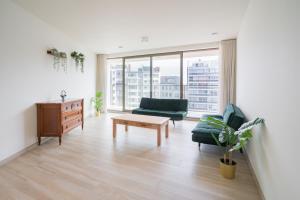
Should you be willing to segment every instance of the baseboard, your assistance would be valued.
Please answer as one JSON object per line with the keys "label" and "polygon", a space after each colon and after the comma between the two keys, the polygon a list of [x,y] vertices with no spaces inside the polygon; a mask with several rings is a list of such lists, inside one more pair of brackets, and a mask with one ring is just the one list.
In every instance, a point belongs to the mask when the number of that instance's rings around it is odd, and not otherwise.
{"label": "baseboard", "polygon": [[251,172],[252,177],[253,177],[258,189],[259,194],[262,200],[266,200],[266,199],[262,191],[262,189],[258,181],[257,176],[251,163],[248,155],[247,151],[244,150],[244,151],[243,155],[244,154],[249,167]]}
{"label": "baseboard", "polygon": [[[36,142],[32,144],[27,147],[26,147],[23,149],[4,159],[0,161],[0,167],[15,159],[20,156],[29,151],[37,147],[38,146],[38,142]],[[41,142],[43,143],[53,138],[43,138]]]}
{"label": "baseboard", "polygon": [[[26,147],[23,149],[6,158],[0,161],[0,166],[2,166],[7,163],[11,161],[25,153],[38,146],[38,142],[36,142],[32,144],[27,147]],[[52,139],[52,137],[48,137],[50,138],[42,138],[41,143],[43,143],[47,141],[48,140]],[[91,113],[87,115],[83,118],[86,119],[93,117],[93,116]]]}

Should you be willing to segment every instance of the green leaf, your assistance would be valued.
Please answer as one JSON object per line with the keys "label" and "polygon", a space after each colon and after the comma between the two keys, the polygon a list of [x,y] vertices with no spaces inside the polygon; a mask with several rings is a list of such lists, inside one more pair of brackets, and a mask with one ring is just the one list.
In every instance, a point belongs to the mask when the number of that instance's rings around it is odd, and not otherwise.
{"label": "green leaf", "polygon": [[231,152],[237,150],[239,150],[244,147],[241,145],[242,144],[238,142],[237,144],[232,147],[229,151]]}
{"label": "green leaf", "polygon": [[207,120],[216,124],[219,124],[221,126],[226,126],[226,123],[222,120],[212,117],[207,117]]}
{"label": "green leaf", "polygon": [[94,108],[95,106],[96,111],[100,111],[102,107],[103,103],[102,96],[103,93],[99,91],[97,91],[96,94],[96,96],[92,98],[92,103],[94,103]]}
{"label": "green leaf", "polygon": [[221,143],[225,143],[227,141],[226,138],[226,132],[223,130],[222,130],[219,135],[219,140]]}
{"label": "green leaf", "polygon": [[200,119],[200,121],[208,124],[209,125],[215,127],[213,128],[222,129],[227,125],[221,120],[211,117],[206,117],[208,118]]}
{"label": "green leaf", "polygon": [[212,132],[211,135],[217,144],[218,146],[222,146],[222,144],[220,142]]}
{"label": "green leaf", "polygon": [[250,129],[251,129],[255,126],[259,124],[264,123],[264,119],[260,118],[256,118],[256,119],[250,121],[243,124],[242,125],[238,130],[242,130],[247,128]]}
{"label": "green leaf", "polygon": [[234,145],[238,142],[238,136],[234,134],[230,134],[229,140],[229,144]]}
{"label": "green leaf", "polygon": [[247,130],[242,132],[238,135],[241,137],[250,139],[250,137],[251,139],[253,135],[252,134],[251,130]]}

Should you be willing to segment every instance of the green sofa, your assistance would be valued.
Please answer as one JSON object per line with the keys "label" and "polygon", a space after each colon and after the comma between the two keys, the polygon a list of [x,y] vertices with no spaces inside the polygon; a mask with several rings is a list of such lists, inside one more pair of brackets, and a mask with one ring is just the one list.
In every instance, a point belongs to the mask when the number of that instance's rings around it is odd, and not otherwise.
{"label": "green sofa", "polygon": [[173,122],[179,120],[183,120],[187,115],[187,111],[188,101],[185,99],[163,99],[147,98],[143,97],[141,100],[139,108],[132,110],[132,114],[150,115],[155,116],[169,117]]}
{"label": "green sofa", "polygon": [[[200,143],[199,144],[199,149],[201,143],[208,144],[217,145],[211,134],[214,134],[217,139],[221,130],[211,126],[204,122],[199,122],[196,127],[192,130],[192,141]],[[219,115],[204,115],[203,118],[207,118],[209,116],[217,118],[223,120],[225,123],[231,127],[236,130],[245,122],[245,117],[241,110],[236,106],[232,104],[228,104],[223,114],[223,116]]]}

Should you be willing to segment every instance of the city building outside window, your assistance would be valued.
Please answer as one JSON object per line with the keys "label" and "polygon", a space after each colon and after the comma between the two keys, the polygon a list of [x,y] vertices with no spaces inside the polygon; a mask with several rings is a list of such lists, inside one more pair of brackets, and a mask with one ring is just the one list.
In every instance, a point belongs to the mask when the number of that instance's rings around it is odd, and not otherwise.
{"label": "city building outside window", "polygon": [[[219,55],[218,50],[210,50],[202,51],[183,52],[182,56],[178,53],[160,56],[149,56],[134,58],[113,59],[108,59],[107,93],[108,108],[115,110],[130,110],[139,107],[141,97],[164,98],[177,99],[182,97],[188,100],[188,117],[199,117],[203,114],[212,114],[219,113]],[[125,78],[123,81],[123,69]],[[152,57],[152,67],[150,61]],[[125,64],[123,68],[123,59]],[[182,71],[181,68],[181,61],[182,63]],[[124,103],[123,101],[124,94]]]}

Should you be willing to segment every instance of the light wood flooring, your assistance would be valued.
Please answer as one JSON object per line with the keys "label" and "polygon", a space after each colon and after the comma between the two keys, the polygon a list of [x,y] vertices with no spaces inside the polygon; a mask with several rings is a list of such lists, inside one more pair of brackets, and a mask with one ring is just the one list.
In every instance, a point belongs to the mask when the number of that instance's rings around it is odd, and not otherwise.
{"label": "light wood flooring", "polygon": [[218,166],[218,159],[222,154],[222,148],[209,145],[202,145],[199,153],[198,144],[191,141],[191,131],[197,122],[187,121],[176,122],[176,128],[170,123],[170,135],[167,141],[163,136],[161,147],[156,146],[156,130],[133,127],[129,127],[129,132],[125,133],[124,126],[118,125],[118,134],[116,140],[112,140],[112,125],[110,117],[117,114],[102,114],[100,118],[88,118],[85,122],[85,128],[83,132],[79,127],[63,137],[62,143],[59,147],[57,138],[45,141],[42,145],[35,148],[6,164],[0,167],[0,199],[16,199],[20,200],[35,199],[43,200],[50,199],[89,199],[112,199],[157,200],[164,199],[177,200],[190,200],[194,199],[201,200],[219,199],[230,200],[236,199],[243,200],[251,200],[260,199],[257,188],[245,159],[239,152],[234,156],[238,162],[237,176],[235,180],[226,180],[219,175]]}

